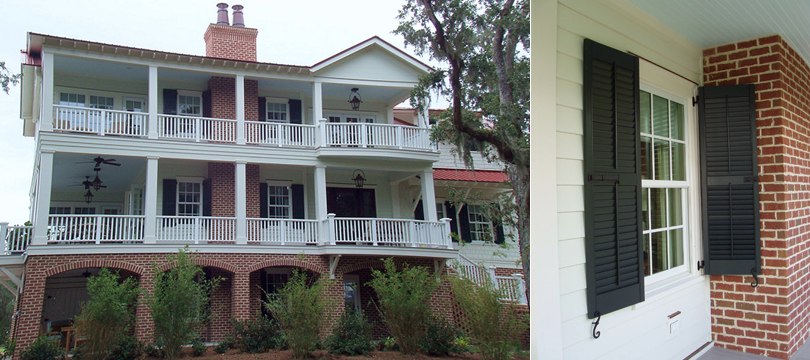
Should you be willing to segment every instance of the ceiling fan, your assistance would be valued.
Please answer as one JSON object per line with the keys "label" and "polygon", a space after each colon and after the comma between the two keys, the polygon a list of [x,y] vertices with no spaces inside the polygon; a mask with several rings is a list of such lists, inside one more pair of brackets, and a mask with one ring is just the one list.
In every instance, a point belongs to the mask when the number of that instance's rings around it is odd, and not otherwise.
{"label": "ceiling fan", "polygon": [[106,159],[100,156],[96,156],[92,161],[80,162],[78,163],[94,163],[94,171],[98,171],[102,168],[101,167],[102,164],[115,166],[121,166],[121,164],[117,162],[116,163],[116,159]]}

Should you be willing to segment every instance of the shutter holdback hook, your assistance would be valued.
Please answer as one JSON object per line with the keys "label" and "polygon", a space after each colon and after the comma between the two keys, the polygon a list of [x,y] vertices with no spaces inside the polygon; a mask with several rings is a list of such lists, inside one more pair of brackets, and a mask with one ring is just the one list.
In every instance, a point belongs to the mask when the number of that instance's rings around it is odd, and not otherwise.
{"label": "shutter holdback hook", "polygon": [[751,272],[752,277],[753,275],[753,279],[754,281],[750,284],[752,288],[756,288],[759,284],[758,274],[756,272],[756,268],[754,267],[752,267]]}
{"label": "shutter holdback hook", "polygon": [[601,335],[601,331],[597,331],[597,327],[599,326],[601,318],[601,313],[598,311],[594,311],[594,315],[597,319],[593,322],[592,323],[593,327],[592,331],[592,335],[594,339],[598,339]]}

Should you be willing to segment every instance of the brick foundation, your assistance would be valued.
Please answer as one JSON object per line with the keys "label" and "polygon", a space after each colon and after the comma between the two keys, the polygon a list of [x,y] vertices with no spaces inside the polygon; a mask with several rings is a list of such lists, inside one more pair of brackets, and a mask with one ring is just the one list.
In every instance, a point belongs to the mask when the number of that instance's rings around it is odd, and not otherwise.
{"label": "brick foundation", "polygon": [[716,346],[783,359],[790,358],[806,340],[810,329],[810,296],[810,274],[808,270],[810,254],[810,224],[806,221],[810,207],[810,140],[810,68],[788,44],[777,35],[703,50],[704,82],[707,86],[743,84],[756,84],[756,117],[760,194],[761,261],[762,269],[759,287],[750,287],[751,276],[711,276],[711,301],[712,333]]}

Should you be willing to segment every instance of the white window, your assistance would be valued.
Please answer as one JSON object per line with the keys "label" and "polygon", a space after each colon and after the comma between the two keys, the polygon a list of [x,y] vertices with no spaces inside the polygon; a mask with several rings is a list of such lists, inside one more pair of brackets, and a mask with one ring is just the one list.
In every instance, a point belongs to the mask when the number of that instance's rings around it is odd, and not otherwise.
{"label": "white window", "polygon": [[68,207],[50,207],[49,210],[49,214],[57,215],[66,214],[71,214],[71,207],[67,206]]}
{"label": "white window", "polygon": [[346,310],[350,310],[361,311],[360,286],[359,275],[346,274],[348,275],[344,275],[344,305]]}
{"label": "white window", "polygon": [[90,95],[89,98],[89,107],[99,109],[113,109],[114,101],[113,97],[100,96]]}
{"label": "white window", "polygon": [[684,105],[653,92],[641,90],[640,95],[640,122],[642,189],[642,214],[644,253],[644,269],[646,277],[669,271],[671,273],[685,271],[685,263],[688,235],[686,230],[687,192],[690,184],[687,179],[686,142],[686,125]]}
{"label": "white window", "polygon": [[470,227],[471,241],[490,241],[493,239],[492,234],[492,224],[486,216],[485,217],[483,206],[467,204],[467,208]]}
{"label": "white window", "polygon": [[60,93],[60,99],[59,104],[66,106],[85,107],[85,95],[81,94],[71,93]]}
{"label": "white window", "polygon": [[447,216],[445,213],[444,203],[442,202],[436,202],[436,207],[437,219],[440,219],[448,217]]}
{"label": "white window", "polygon": [[267,98],[266,107],[266,120],[272,122],[280,122],[285,123],[289,122],[288,106],[287,102],[281,99],[277,99]]}
{"label": "white window", "polygon": [[179,115],[198,116],[202,116],[202,95],[198,92],[190,92],[186,91],[180,92],[179,90],[178,95],[177,107],[177,112]]}
{"label": "white window", "polygon": [[289,185],[272,184],[268,184],[267,189],[267,198],[268,218],[273,218],[286,219],[291,217],[291,197]]}
{"label": "white window", "polygon": [[87,215],[92,215],[96,214],[96,208],[94,207],[75,207],[74,210],[74,214]]}
{"label": "white window", "polygon": [[178,181],[177,184],[176,214],[179,216],[198,216],[202,215],[202,183],[198,181],[184,182]]}

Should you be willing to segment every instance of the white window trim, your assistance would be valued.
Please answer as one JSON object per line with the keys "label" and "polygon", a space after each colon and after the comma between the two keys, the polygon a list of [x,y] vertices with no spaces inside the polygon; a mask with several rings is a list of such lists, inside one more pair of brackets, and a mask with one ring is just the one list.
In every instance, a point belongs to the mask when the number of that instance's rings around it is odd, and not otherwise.
{"label": "white window trim", "polygon": [[[345,283],[350,282],[354,283],[356,285],[355,292],[354,303],[354,307],[355,311],[362,311],[361,304],[362,304],[361,299],[361,294],[360,289],[361,285],[359,275],[355,274],[345,274],[344,277],[344,287],[345,287]],[[345,288],[344,289],[344,295],[345,293]]]}
{"label": "white window trim", "polygon": [[376,112],[358,112],[336,111],[331,110],[327,112],[326,109],[323,113],[323,118],[328,120],[330,116],[340,118],[340,123],[346,123],[346,117],[358,118],[359,119],[358,123],[367,123],[364,121],[368,118],[373,119],[373,123],[378,124],[377,119],[380,119],[380,114]]}
{"label": "white window trim", "polygon": [[[484,240],[476,240],[472,238],[473,231],[472,227],[474,223],[471,218],[470,210],[469,206],[474,206],[479,207],[483,206],[480,204],[476,204],[465,204],[468,208],[467,207],[468,222],[470,226],[470,242],[487,242]],[[489,234],[491,242],[495,243],[494,242],[496,239],[494,226],[491,220],[485,214],[481,214],[487,221],[489,228]],[[477,224],[485,224],[482,222],[475,222]]]}
{"label": "white window trim", "polygon": [[138,101],[142,103],[144,108],[141,112],[146,113],[148,112],[148,104],[145,98],[141,97],[133,96],[124,96],[122,97],[121,106],[121,110],[123,111],[127,111],[126,106],[125,106],[127,101]]}
{"label": "white window trim", "polygon": [[[285,98],[271,97],[265,97],[265,121],[269,122],[278,123],[283,123],[290,124],[290,112],[289,99]],[[282,121],[276,120],[271,120],[269,116],[269,106],[266,106],[271,103],[278,104],[285,104],[286,113],[285,118],[286,120]]]}
{"label": "white window trim", "polygon": [[[203,182],[202,178],[176,178],[177,184],[175,191],[175,216],[181,216],[179,209],[180,205],[179,196],[180,191],[179,186],[180,183],[198,183],[200,186],[200,197],[198,209],[198,213],[192,216],[196,217],[203,216],[203,208],[205,201],[204,197],[205,193],[203,186]],[[189,202],[183,204],[194,204]],[[184,216],[189,216],[187,215],[181,215]]]}
{"label": "white window trim", "polygon": [[[642,83],[639,88],[644,91],[684,105],[684,141],[674,140],[672,141],[684,144],[685,180],[660,180],[642,179],[642,189],[652,185],[658,188],[682,188],[683,214],[683,248],[684,260],[683,264],[661,272],[644,276],[645,292],[649,294],[660,291],[665,288],[676,286],[683,280],[686,274],[699,274],[693,264],[695,259],[699,259],[701,255],[701,238],[697,227],[691,227],[692,223],[700,223],[700,195],[698,173],[699,163],[697,145],[697,116],[695,106],[690,106],[691,98],[677,95],[653,85],[646,83]],[[652,138],[661,139],[660,135],[644,134]],[[646,241],[646,235],[651,233],[645,230],[643,241]],[[672,165],[670,161],[670,174],[672,171]],[[672,155],[670,151],[670,160]]]}
{"label": "white window trim", "polygon": [[[292,189],[291,188],[292,182],[286,181],[269,181],[265,181],[265,185],[267,193],[267,200],[265,204],[261,204],[267,209],[268,218],[269,217],[270,211],[269,196],[270,198],[270,186],[284,187],[288,188],[287,189],[288,206],[287,204],[288,211],[288,215],[287,219],[293,219]],[[280,205],[275,207],[281,207]],[[278,219],[277,217],[272,219]]]}
{"label": "white window trim", "polygon": [[202,94],[202,91],[182,90],[177,90],[176,107],[176,113],[181,116],[180,107],[180,96],[194,97],[198,97],[200,100],[200,109],[199,113],[195,114],[181,114],[187,116],[196,116],[200,117],[202,114],[204,106]]}

